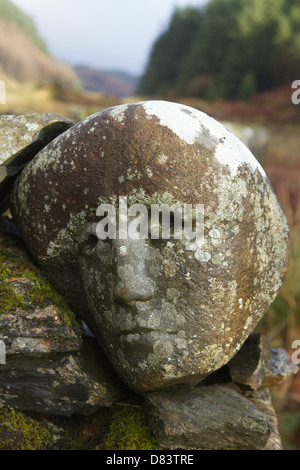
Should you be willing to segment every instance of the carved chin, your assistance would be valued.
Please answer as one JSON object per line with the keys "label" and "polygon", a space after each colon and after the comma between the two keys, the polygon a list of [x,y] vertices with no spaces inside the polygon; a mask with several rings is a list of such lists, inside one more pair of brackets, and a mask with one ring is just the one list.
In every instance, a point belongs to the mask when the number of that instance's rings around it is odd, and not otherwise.
{"label": "carved chin", "polygon": [[134,331],[105,337],[103,346],[115,369],[124,382],[136,392],[142,393],[178,384],[195,385],[208,375],[211,371],[212,364],[224,364],[228,359],[224,354],[224,349],[211,344],[210,351],[210,358],[208,362],[206,348],[200,351],[201,344],[196,338],[192,339],[182,330],[176,333],[167,333],[162,331],[142,329],[138,332]]}
{"label": "carved chin", "polygon": [[175,335],[151,331],[153,332],[130,333],[125,335],[121,335],[116,343],[110,348],[109,353],[115,367],[119,374],[127,384],[137,392],[145,392],[180,383],[190,384],[197,383],[204,375],[199,373],[197,368],[191,367],[192,363],[187,352],[185,358],[184,349],[184,340]]}

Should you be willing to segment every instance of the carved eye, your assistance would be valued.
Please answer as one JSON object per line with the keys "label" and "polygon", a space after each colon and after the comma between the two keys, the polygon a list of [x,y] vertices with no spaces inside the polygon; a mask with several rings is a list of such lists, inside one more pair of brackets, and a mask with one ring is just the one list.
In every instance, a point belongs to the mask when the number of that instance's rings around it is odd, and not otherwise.
{"label": "carved eye", "polygon": [[85,226],[79,236],[78,241],[78,250],[79,254],[85,254],[89,255],[93,252],[97,245],[99,240],[97,236],[96,229],[96,224],[92,223],[90,223]]}
{"label": "carved eye", "polygon": [[93,252],[97,245],[99,240],[98,239],[97,235],[93,233],[88,233],[83,236],[80,238],[78,246],[78,250],[80,254],[90,254]]}

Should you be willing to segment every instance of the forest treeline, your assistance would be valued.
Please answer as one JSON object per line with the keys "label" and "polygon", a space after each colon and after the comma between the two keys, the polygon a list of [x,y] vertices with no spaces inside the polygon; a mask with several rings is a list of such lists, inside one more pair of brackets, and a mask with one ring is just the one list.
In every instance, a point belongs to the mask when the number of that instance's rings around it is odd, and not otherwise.
{"label": "forest treeline", "polygon": [[173,95],[218,98],[246,99],[254,94],[287,84],[300,77],[300,0],[210,0],[205,7],[176,9],[167,28],[154,43],[146,70],[140,82],[139,93],[146,95],[169,96]]}

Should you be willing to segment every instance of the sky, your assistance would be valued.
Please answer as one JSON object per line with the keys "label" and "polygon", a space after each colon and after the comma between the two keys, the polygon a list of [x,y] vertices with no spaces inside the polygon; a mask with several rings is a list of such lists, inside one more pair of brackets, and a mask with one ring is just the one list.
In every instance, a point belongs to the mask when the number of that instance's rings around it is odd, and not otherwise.
{"label": "sky", "polygon": [[176,6],[182,8],[189,6],[202,6],[208,0],[12,0],[15,4],[32,17],[40,34],[45,41],[49,51],[54,57],[71,65],[85,65],[104,70],[124,71],[139,76],[143,73],[147,64],[153,43],[161,33],[167,28],[173,12]]}

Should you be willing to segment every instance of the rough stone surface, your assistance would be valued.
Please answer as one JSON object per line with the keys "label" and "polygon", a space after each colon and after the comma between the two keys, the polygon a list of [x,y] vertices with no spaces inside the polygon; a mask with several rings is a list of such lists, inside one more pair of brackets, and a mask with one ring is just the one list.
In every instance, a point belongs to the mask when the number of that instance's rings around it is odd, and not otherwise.
{"label": "rough stone surface", "polygon": [[[0,316],[0,323],[5,324],[5,337],[0,335],[0,339],[4,339],[7,347],[6,365],[0,365],[0,449],[28,450],[53,449],[78,449],[133,450],[142,449],[153,450],[161,448],[152,435],[157,429],[155,415],[149,430],[141,408],[142,398],[132,394],[117,379],[93,338],[80,338],[81,330],[73,319],[66,320],[66,314],[62,315],[57,304],[57,296],[47,291],[48,298],[47,302],[54,303],[59,314],[51,315],[52,308],[43,307],[48,314],[37,313],[38,309],[37,305],[27,305],[28,310],[14,312],[14,314],[4,313]],[[25,305],[28,301],[28,287],[39,279],[40,293],[46,293],[42,274],[35,269],[35,277],[32,276],[32,265],[20,243],[9,237],[1,237],[1,282],[12,280]],[[270,433],[264,449],[279,450],[281,445],[275,413],[267,389],[260,392],[246,392],[246,398],[252,401],[268,420]],[[224,367],[202,381],[202,389],[219,384],[232,384],[228,365]],[[193,413],[184,415],[184,429],[175,446],[182,448],[190,441],[190,430],[197,432]],[[242,445],[230,428],[227,433],[232,437],[232,445]],[[201,419],[199,431],[208,437],[211,433],[210,426],[203,430]],[[240,406],[239,394],[234,395],[232,405]],[[251,363],[251,351],[248,347],[249,358],[243,351],[245,361]],[[183,401],[186,394],[186,388],[178,389]],[[217,406],[214,416],[224,418]],[[238,421],[244,416],[243,411],[240,415],[236,414],[233,418]],[[251,341],[252,345],[263,344],[262,338],[256,341]],[[0,306],[4,312],[5,299],[1,297]],[[113,406],[116,401],[123,403],[127,406]],[[46,301],[39,295],[39,303]],[[57,345],[55,346],[54,332],[57,336]],[[226,427],[229,423],[225,420],[222,426]],[[11,275],[15,269],[15,278]],[[283,369],[281,365],[280,370],[283,376]]]}
{"label": "rough stone surface", "polygon": [[265,377],[266,371],[270,370],[271,353],[266,337],[259,334],[253,334],[249,336],[239,352],[227,364],[229,368],[231,377],[233,381],[246,389],[256,390],[261,388]]}
{"label": "rough stone surface", "polygon": [[290,362],[290,358],[285,350],[281,348],[277,349],[271,349],[271,357],[270,368],[266,372],[263,384],[261,385],[264,387],[270,387],[278,385],[297,373],[299,370],[298,366]]}
{"label": "rough stone surface", "polygon": [[259,391],[253,392],[247,392],[245,396],[250,400],[257,406],[258,410],[267,416],[268,421],[271,431],[267,442],[263,450],[282,450],[282,444],[276,414],[274,408],[272,404],[272,400],[269,389],[265,387],[265,389]]}
{"label": "rough stone surface", "polygon": [[7,354],[33,354],[42,353],[44,354],[56,352],[75,351],[79,349],[81,344],[81,338],[69,325],[64,325],[55,308],[51,306],[42,309],[36,308],[33,312],[20,310],[2,315],[0,318],[0,331],[1,339],[5,342]]}
{"label": "rough stone surface", "polygon": [[38,114],[37,113],[24,115],[0,115],[0,211],[2,212],[7,209],[8,203],[8,197],[16,176],[34,157],[40,150],[59,135],[71,127],[74,123],[68,118],[50,114]]}
{"label": "rough stone surface", "polygon": [[[223,126],[200,111],[178,104],[158,101],[117,106],[98,113],[77,124],[49,144],[23,171],[15,185],[11,207],[14,219],[31,253],[60,293],[64,295],[78,314],[82,316],[99,341],[121,378],[136,391],[144,392],[175,384],[194,384],[229,361],[241,347],[275,297],[285,276],[288,263],[288,227],[285,217],[264,171],[248,149]],[[129,206],[139,203],[149,207],[153,204],[203,204],[205,208],[204,225],[204,244],[193,251],[186,250],[183,239],[160,240],[143,239],[102,241],[96,237],[96,228],[100,219],[96,212],[100,203],[111,203],[118,209],[118,196],[126,196]]]}
{"label": "rough stone surface", "polygon": [[271,430],[267,417],[249,400],[241,395],[236,389],[221,385],[212,385],[192,388],[192,389],[173,391],[160,391],[147,394],[146,399],[149,419],[154,433],[159,443],[163,448],[174,449],[203,449],[208,450],[237,449],[244,450],[264,448],[270,436]]}
{"label": "rough stone surface", "polygon": [[91,339],[85,338],[83,346],[81,351],[67,354],[61,354],[48,357],[42,356],[32,357],[24,355],[20,357],[12,356],[7,356],[6,364],[0,367],[0,402],[2,406],[7,406],[19,409],[64,416],[70,416],[76,413],[87,415],[91,414],[101,407],[110,406],[122,396],[122,386],[107,366],[105,357],[100,354],[97,344]]}
{"label": "rough stone surface", "polygon": [[284,349],[270,349],[267,339],[263,335],[257,334],[251,334],[241,349],[228,363],[231,379],[245,390],[259,390],[279,384],[292,375],[296,374],[298,370],[297,366],[291,363],[288,355]]}
{"label": "rough stone surface", "polygon": [[79,350],[82,342],[82,330],[73,313],[64,300],[57,293],[30,258],[21,243],[3,235],[0,239],[0,338],[5,343],[7,355],[11,355],[60,353]]}

